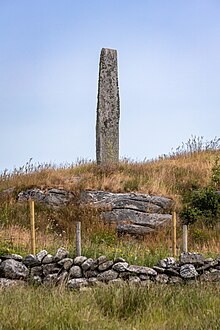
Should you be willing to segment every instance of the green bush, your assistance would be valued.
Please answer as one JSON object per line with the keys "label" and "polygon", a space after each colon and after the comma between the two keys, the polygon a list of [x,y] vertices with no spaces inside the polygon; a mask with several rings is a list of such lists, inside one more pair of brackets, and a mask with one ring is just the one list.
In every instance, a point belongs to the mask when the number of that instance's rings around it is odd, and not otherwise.
{"label": "green bush", "polygon": [[204,221],[204,223],[208,226],[214,227],[220,220],[220,195],[216,193],[216,191],[212,188],[204,188],[196,191],[192,191],[187,198],[187,202],[184,206],[180,214],[180,216],[184,224],[191,224],[195,222],[200,219]]}

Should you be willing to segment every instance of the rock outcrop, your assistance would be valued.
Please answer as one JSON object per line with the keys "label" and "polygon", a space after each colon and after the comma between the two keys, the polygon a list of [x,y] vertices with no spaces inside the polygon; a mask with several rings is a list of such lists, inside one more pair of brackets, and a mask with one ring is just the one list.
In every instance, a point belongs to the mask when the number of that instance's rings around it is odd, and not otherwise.
{"label": "rock outcrop", "polygon": [[41,251],[36,255],[29,255],[23,258],[17,255],[4,255],[0,257],[0,287],[18,286],[30,283],[37,285],[43,284],[48,285],[56,285],[63,284],[72,289],[76,289],[87,286],[110,284],[119,284],[125,282],[145,286],[151,283],[176,284],[192,283],[192,281],[207,282],[220,282],[220,257],[215,259],[210,258],[206,259],[201,254],[191,253],[182,253],[179,260],[169,257],[159,261],[158,264],[151,268],[146,266],[131,265],[122,258],[118,258],[114,260],[110,260],[105,256],[94,259],[81,256],[73,258],[69,256],[69,252],[63,248],[60,248],[52,259],[46,256],[50,256],[46,250]]}
{"label": "rock outcrop", "polygon": [[168,224],[171,220],[171,215],[170,213],[174,202],[168,198],[160,196],[152,196],[147,194],[133,193],[115,193],[100,191],[85,191],[81,193],[81,201],[84,203],[90,204],[102,210],[101,215],[103,220],[108,223],[116,223],[116,226],[118,233],[122,234],[126,233],[139,236],[140,235],[144,235],[153,231],[159,227]]}
{"label": "rock outcrop", "polygon": [[[154,196],[146,194],[134,193],[116,193],[101,191],[83,191],[81,193],[79,201],[81,205],[88,204],[99,209],[103,221],[107,223],[116,223],[116,226],[118,233],[122,234],[126,233],[134,235],[144,235],[153,231],[157,228],[170,223],[171,219],[171,212],[173,205],[173,200],[162,196]],[[51,207],[61,207],[73,202],[74,200],[74,193],[61,189],[49,189],[44,191],[39,189],[29,189],[18,194],[18,201],[21,202],[26,201],[30,198],[38,202],[43,203]]]}

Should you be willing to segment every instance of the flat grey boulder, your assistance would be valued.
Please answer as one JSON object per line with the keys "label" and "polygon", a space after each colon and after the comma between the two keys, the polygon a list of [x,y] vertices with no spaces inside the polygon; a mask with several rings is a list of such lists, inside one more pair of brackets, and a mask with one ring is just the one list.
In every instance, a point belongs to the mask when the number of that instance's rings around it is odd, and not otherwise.
{"label": "flat grey boulder", "polygon": [[128,234],[136,236],[142,236],[152,232],[154,232],[154,228],[153,230],[152,228],[139,225],[129,224],[118,224],[116,227],[118,233],[121,234]]}
{"label": "flat grey boulder", "polygon": [[112,267],[113,263],[113,261],[109,261],[111,260],[107,261],[103,263],[100,264],[98,268],[98,269],[100,272],[105,271]]}
{"label": "flat grey boulder", "polygon": [[[167,225],[171,222],[171,217],[170,213],[174,203],[172,199],[162,196],[153,196],[148,194],[132,193],[115,193],[103,191],[84,191],[80,193],[79,201],[81,205],[89,205],[98,209],[104,222],[112,223],[111,222],[117,223],[117,229],[119,233],[125,233],[133,235],[145,235],[153,231],[159,227]],[[20,192],[18,195],[18,201],[23,202],[28,200],[31,198],[36,201],[55,208],[64,206],[68,203],[73,203],[75,197],[72,192],[62,189],[53,189],[42,190],[35,188]]]}
{"label": "flat grey boulder", "polygon": [[45,190],[41,190],[37,188],[33,189],[29,189],[25,191],[20,192],[18,195],[18,202],[22,202],[27,201],[31,198],[31,199],[36,201],[37,202],[43,203],[53,207],[59,207],[65,205],[74,199],[74,194],[66,190],[62,189],[53,189],[55,188]]}
{"label": "flat grey boulder", "polygon": [[23,257],[17,254],[5,254],[1,256],[1,259],[4,260],[9,259],[13,259],[17,261],[22,261],[23,259]]}
{"label": "flat grey boulder", "polygon": [[106,282],[118,278],[118,272],[115,271],[111,269],[106,271],[105,271],[97,275],[97,280]]}
{"label": "flat grey boulder", "polygon": [[81,194],[81,201],[85,203],[91,203],[98,207],[103,207],[101,206],[109,205],[113,208],[126,208],[148,212],[148,210],[154,206],[156,206],[157,212],[160,210],[161,212],[166,211],[171,209],[173,202],[171,199],[161,196],[152,196],[148,194],[132,193],[115,193],[103,191],[83,191]]}
{"label": "flat grey boulder", "polygon": [[127,271],[132,273],[139,274],[144,274],[152,276],[156,276],[157,274],[157,272],[153,269],[148,267],[142,266],[130,265],[127,269]]}
{"label": "flat grey boulder", "polygon": [[110,222],[117,222],[117,223],[125,221],[129,221],[133,224],[145,226],[147,226],[154,229],[159,226],[161,226],[165,224],[170,223],[172,216],[169,214],[147,213],[132,210],[124,209],[119,209],[121,210],[115,209],[117,210],[103,212],[102,217],[105,221]]}
{"label": "flat grey boulder", "polygon": [[203,255],[195,253],[191,253],[189,252],[187,253],[181,253],[180,258],[180,263],[181,265],[188,264],[192,264],[196,266],[200,266],[204,265],[204,262],[205,260]]}
{"label": "flat grey boulder", "polygon": [[127,262],[117,262],[119,263],[115,263],[112,268],[114,270],[118,272],[122,272],[127,271],[128,267],[129,266]]}
{"label": "flat grey boulder", "polygon": [[28,268],[22,263],[13,259],[7,259],[2,262],[0,266],[0,276],[3,277],[10,279],[26,279],[28,275]]}

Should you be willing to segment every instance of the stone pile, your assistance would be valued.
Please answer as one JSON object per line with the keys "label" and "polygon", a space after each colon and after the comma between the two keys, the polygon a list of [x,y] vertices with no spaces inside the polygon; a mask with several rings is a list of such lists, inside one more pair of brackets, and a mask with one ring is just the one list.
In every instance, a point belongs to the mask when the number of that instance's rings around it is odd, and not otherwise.
{"label": "stone pile", "polygon": [[179,260],[172,257],[167,258],[159,261],[157,265],[151,268],[144,266],[131,265],[122,258],[118,258],[114,260],[110,260],[105,256],[101,256],[96,259],[88,258],[84,256],[80,256],[73,258],[69,258],[69,253],[65,248],[60,248],[54,256],[50,254],[45,250],[40,251],[37,255],[30,254],[23,258],[19,255],[15,254],[4,255],[0,257],[0,287],[19,285],[28,283],[50,285],[58,285],[62,284],[71,289],[75,289],[83,287],[108,284],[120,284],[124,282],[146,286],[153,282],[166,284],[187,283],[195,282],[195,280],[202,281],[215,282],[220,281],[220,257],[215,260],[211,258],[205,259],[201,254],[191,253],[182,253]]}

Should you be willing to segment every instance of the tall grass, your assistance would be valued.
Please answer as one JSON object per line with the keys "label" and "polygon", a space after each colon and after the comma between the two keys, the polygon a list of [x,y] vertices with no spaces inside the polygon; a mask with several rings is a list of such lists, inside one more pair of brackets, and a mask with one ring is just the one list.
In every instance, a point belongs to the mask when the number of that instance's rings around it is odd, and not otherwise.
{"label": "tall grass", "polygon": [[219,329],[220,325],[220,289],[219,285],[201,285],[192,286],[188,285],[184,286],[175,286],[153,285],[144,288],[125,285],[118,287],[106,287],[90,289],[89,291],[68,291],[63,288],[48,288],[40,287],[36,288],[32,287],[26,288],[1,290],[0,299],[1,318],[0,319],[0,329],[5,330],[27,330],[44,330],[97,329],[140,329],[159,329],[173,330],[190,329],[200,330],[211,329]]}

